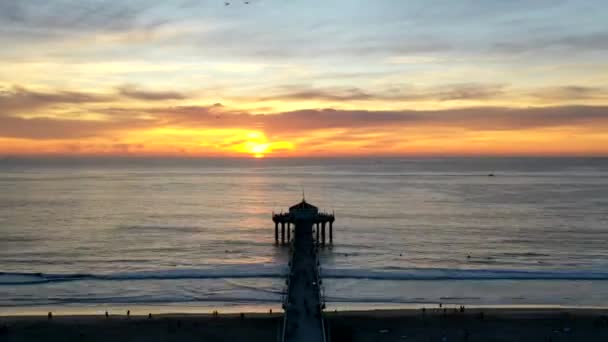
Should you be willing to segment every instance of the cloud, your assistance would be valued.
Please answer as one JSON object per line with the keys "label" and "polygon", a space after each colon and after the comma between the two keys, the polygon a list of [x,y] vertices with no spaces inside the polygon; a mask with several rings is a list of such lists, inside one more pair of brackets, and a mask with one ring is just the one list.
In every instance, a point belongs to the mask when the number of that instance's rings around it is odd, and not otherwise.
{"label": "cloud", "polygon": [[119,94],[123,96],[135,99],[150,101],[177,100],[182,100],[188,97],[178,92],[170,91],[148,91],[139,89],[135,86],[131,85],[126,85],[118,88]]}
{"label": "cloud", "polygon": [[[222,1],[172,2],[151,4],[145,1],[116,2],[107,0],[46,2],[23,0],[19,1],[0,1],[0,24],[1,40],[20,46],[42,42],[47,56],[58,53],[66,58],[106,58],[108,54],[124,57],[140,54],[149,58],[163,51],[169,56],[218,57],[241,61],[278,60],[297,58],[308,62],[316,60],[362,60],[373,63],[377,57],[406,56],[414,60],[422,54],[431,58],[459,55],[474,56],[490,52],[503,52],[509,57],[514,53],[557,47],[570,51],[583,50],[604,50],[608,48],[608,34],[600,24],[603,4],[596,1],[553,4],[510,1],[506,3],[489,2],[481,4],[453,2],[442,4],[378,2],[353,7],[348,2],[328,8],[292,3],[259,3],[254,6],[223,6]],[[80,43],[86,35],[95,43],[64,51],[54,51],[52,40],[64,41],[73,39]],[[141,49],[123,49],[132,42],[142,43]],[[586,19],[589,25],[572,25]],[[39,56],[39,49],[31,49],[30,53]],[[549,27],[539,34],[538,28]],[[457,13],[448,17],[445,13]]]}
{"label": "cloud", "polygon": [[558,87],[551,87],[538,90],[532,91],[530,95],[544,100],[585,100],[604,99],[608,99],[608,89],[601,87],[575,86],[562,86]]}
{"label": "cloud", "polygon": [[439,99],[437,100],[441,101],[464,100],[483,100],[498,97],[504,93],[505,86],[498,84],[475,84],[471,83],[469,84],[461,84],[443,87],[440,87],[435,93],[431,92],[426,94],[427,97]]}
{"label": "cloud", "polygon": [[608,124],[608,112],[607,107],[571,107],[526,108],[522,109],[500,108],[481,108],[453,109],[433,111],[357,111],[328,109],[318,110],[303,110],[265,116],[264,121],[264,127],[274,133],[293,131],[305,131],[332,128],[367,128],[371,129],[382,127],[451,127],[472,130],[518,130],[564,126],[572,126]]}
{"label": "cloud", "polygon": [[112,137],[115,132],[142,129],[156,127],[160,124],[158,121],[141,118],[117,117],[110,120],[85,120],[44,117],[32,118],[23,118],[0,114],[0,137],[31,139],[34,140],[66,140],[99,137]]}
{"label": "cloud", "polygon": [[336,88],[316,89],[308,88],[310,89],[295,87],[288,87],[279,90],[277,95],[259,98],[258,100],[264,101],[273,100],[317,100],[340,101],[348,101],[369,100],[381,98],[381,95],[373,94],[370,93],[355,87],[347,88]]}
{"label": "cloud", "polygon": [[592,51],[603,50],[608,50],[608,32],[595,32],[591,33],[553,37],[533,38],[528,38],[524,40],[499,42],[494,44],[492,50],[503,53],[524,53],[546,49],[558,48],[570,52]]}
{"label": "cloud", "polygon": [[313,100],[336,101],[365,101],[380,100],[403,101],[436,101],[441,102],[445,101],[468,100],[482,100],[499,97],[504,94],[506,86],[499,84],[485,84],[465,83],[463,84],[453,84],[434,88],[420,89],[404,87],[391,88],[382,90],[378,90],[374,92],[354,87],[344,88],[337,87],[331,88],[312,88],[300,86],[292,86],[276,89],[270,92],[275,92],[278,94],[257,98],[255,99],[259,101],[280,100]]}
{"label": "cloud", "polygon": [[[446,151],[481,153],[490,153],[485,148],[491,144],[504,153],[561,151],[570,148],[569,152],[586,153],[604,153],[605,131],[608,127],[608,107],[575,106],[536,108],[476,108],[429,111],[402,110],[394,111],[309,109],[260,115],[231,110],[222,105],[136,108],[111,107],[101,111],[107,118],[103,120],[64,119],[58,118],[22,118],[0,114],[0,153],[13,154],[42,154],[46,153],[142,155],[206,155],[225,156],[249,152],[241,146],[250,144],[252,132],[272,145],[272,153],[290,155],[330,155],[379,153],[399,155],[406,153],[442,153]],[[562,143],[561,149],[550,144],[556,138]],[[549,139],[546,132],[553,132]]]}
{"label": "cloud", "polygon": [[90,137],[94,137],[104,133],[110,125],[106,123],[100,122],[80,120],[70,120],[50,118],[35,118],[29,119],[7,116],[0,116],[0,137],[31,139],[37,140],[56,139],[76,139]]}
{"label": "cloud", "polygon": [[559,45],[570,48],[577,49],[608,50],[608,32],[596,32],[589,34],[584,35],[568,36],[564,37],[553,40],[550,44]]}
{"label": "cloud", "polygon": [[9,22],[19,22],[25,20],[25,12],[23,7],[23,3],[20,1],[0,1],[0,22],[5,20]]}
{"label": "cloud", "polygon": [[8,90],[0,90],[0,115],[5,114],[32,110],[57,104],[74,104],[95,103],[111,101],[111,96],[71,91],[44,92],[29,90],[25,88],[16,86]]}
{"label": "cloud", "polygon": [[[450,127],[473,131],[518,130],[558,127],[594,127],[608,124],[608,106],[567,106],[528,108],[481,107],[437,110],[373,110],[307,109],[259,114],[241,110],[235,110],[217,103],[206,106],[163,105],[162,101],[182,100],[188,98],[184,94],[172,91],[153,91],[143,90],[134,85],[125,85],[112,92],[101,94],[60,90],[54,91],[36,91],[17,86],[0,92],[0,136],[5,137],[35,139],[71,139],[114,136],[118,132],[123,132],[159,128],[189,129],[193,130],[236,129],[257,130],[273,136],[301,134],[306,136],[310,131],[335,130],[367,130],[365,134],[378,132],[393,128],[422,127],[426,129],[436,127]],[[408,88],[383,89],[373,92],[357,88],[309,88],[301,86],[282,87],[278,95],[260,98],[266,100],[317,100],[341,102],[350,101],[432,101],[481,100],[503,96],[506,88],[502,85],[472,84],[456,84],[426,89]],[[600,87],[565,86],[537,89],[527,94],[541,98],[552,98],[587,99],[606,98],[606,90]],[[135,107],[122,103],[125,97],[143,101]],[[23,118],[18,114],[36,112],[36,118]],[[62,105],[62,116],[53,115],[56,105]],[[78,113],[68,118],[65,109],[70,109]],[[80,114],[91,112],[99,115],[86,117]]]}
{"label": "cloud", "polygon": [[173,91],[152,91],[142,90],[134,85],[126,85],[117,88],[116,93],[107,93],[103,94],[62,90],[48,91],[37,91],[18,86],[15,86],[7,90],[0,89],[0,115],[15,114],[36,110],[62,104],[82,105],[96,103],[116,102],[120,101],[120,97],[125,97],[138,100],[147,101],[183,100],[189,98],[181,93]]}
{"label": "cloud", "polygon": [[[192,54],[198,58],[203,54],[207,57],[233,58],[237,55],[239,62],[248,57],[255,61],[272,59],[301,58],[311,59],[316,58],[355,56],[371,56],[441,51],[449,47],[445,42],[430,38],[418,39],[414,36],[395,42],[392,38],[379,40],[377,35],[365,34],[365,30],[357,34],[351,29],[343,29],[340,25],[349,24],[349,20],[342,19],[338,22],[329,12],[322,11],[311,17],[312,21],[294,25],[285,15],[274,15],[273,11],[259,11],[260,7],[271,6],[262,4],[258,7],[247,6],[248,13],[234,19],[234,8],[225,9],[222,2],[200,2],[188,9],[173,3],[151,5],[147,2],[90,1],[86,2],[71,1],[49,2],[42,6],[33,1],[23,0],[0,7],[0,31],[5,33],[0,39],[12,42],[43,43],[47,49],[50,42],[75,40],[79,43],[88,40],[95,44],[80,47],[77,51],[52,51],[65,57],[84,56],[88,59],[101,53],[121,54],[125,51],[112,51],[133,43],[143,44],[142,48],[157,52],[161,49],[170,49],[174,55]],[[297,16],[299,9],[289,6],[293,12],[285,14]],[[130,49],[129,54],[138,54]]]}
{"label": "cloud", "polygon": [[13,29],[39,33],[43,35],[53,35],[61,33],[80,34],[85,32],[104,31],[120,31],[130,29],[135,25],[137,17],[150,8],[149,4],[126,3],[109,1],[58,1],[41,4],[37,2],[24,0],[25,1],[0,1],[0,26],[8,27]]}
{"label": "cloud", "polygon": [[379,128],[451,127],[474,131],[495,130],[520,130],[559,127],[589,127],[608,124],[608,106],[572,106],[525,108],[478,107],[474,108],[419,111],[413,110],[382,111],[364,110],[308,109],[267,114],[251,114],[246,112],[232,111],[224,107],[210,106],[190,106],[149,109],[144,112],[152,115],[158,123],[175,127],[198,128],[235,128],[260,129],[271,135],[304,134],[314,131],[332,129],[361,129],[373,134]]}

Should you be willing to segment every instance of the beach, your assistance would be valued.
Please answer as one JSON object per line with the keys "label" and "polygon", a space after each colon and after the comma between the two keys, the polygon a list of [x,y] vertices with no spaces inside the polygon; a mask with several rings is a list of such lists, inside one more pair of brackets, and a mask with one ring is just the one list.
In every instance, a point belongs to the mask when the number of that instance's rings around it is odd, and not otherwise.
{"label": "beach", "polygon": [[[527,308],[523,309],[501,308],[466,309],[463,313],[453,307],[442,309],[435,307],[424,312],[420,309],[333,312],[325,312],[326,321],[332,341],[527,341],[608,341],[608,309],[542,308]],[[166,314],[154,315],[150,318],[143,316],[110,315],[107,319],[104,315],[72,316],[55,316],[51,319],[45,316],[0,316],[0,340],[7,341],[151,341],[275,341],[280,330],[282,314],[255,313],[235,314],[220,314],[217,318],[209,314]]]}
{"label": "beach", "polygon": [[172,314],[154,315],[150,318],[145,316],[110,315],[107,319],[104,315],[62,316],[55,316],[50,319],[46,316],[20,316],[0,317],[0,341],[20,342],[47,341],[111,341],[115,342],[130,341],[276,341],[282,322],[282,314],[255,314],[251,313],[241,318],[240,314],[227,314],[216,317],[210,314]]}
{"label": "beach", "polygon": [[536,308],[520,309],[502,308],[466,309],[463,313],[454,308],[446,308],[445,314],[443,308],[433,308],[423,313],[419,310],[358,311],[339,313],[327,313],[326,318],[329,324],[332,341],[481,341],[487,342],[518,341],[608,341],[608,310],[590,309],[548,309]]}

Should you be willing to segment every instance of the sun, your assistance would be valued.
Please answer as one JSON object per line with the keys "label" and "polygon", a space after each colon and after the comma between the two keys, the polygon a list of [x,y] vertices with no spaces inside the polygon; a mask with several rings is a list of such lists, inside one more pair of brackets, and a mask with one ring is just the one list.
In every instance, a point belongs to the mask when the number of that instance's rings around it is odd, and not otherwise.
{"label": "sun", "polygon": [[269,150],[270,144],[266,143],[260,143],[252,142],[249,147],[249,152],[252,153],[255,158],[263,158],[266,152]]}
{"label": "sun", "polygon": [[239,137],[239,142],[233,145],[233,149],[239,153],[248,155],[253,158],[264,158],[269,155],[273,155],[277,151],[290,151],[294,149],[294,144],[286,141],[270,141],[263,132],[252,131],[244,135],[242,139]]}

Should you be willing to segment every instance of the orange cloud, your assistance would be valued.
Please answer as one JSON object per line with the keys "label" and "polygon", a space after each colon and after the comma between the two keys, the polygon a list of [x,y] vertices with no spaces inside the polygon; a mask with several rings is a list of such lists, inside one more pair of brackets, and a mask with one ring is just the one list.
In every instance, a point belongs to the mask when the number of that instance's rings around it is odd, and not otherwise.
{"label": "orange cloud", "polygon": [[[476,108],[423,111],[406,110],[394,111],[311,109],[259,115],[227,108],[219,104],[208,106],[99,107],[94,110],[102,116],[96,120],[50,116],[28,118],[0,112],[0,153],[8,155],[37,154],[183,155],[194,156],[291,156],[382,155],[561,154],[608,154],[608,107],[573,106],[530,108]],[[50,99],[63,104],[71,97],[64,95],[57,97],[44,95],[44,104],[51,108]],[[87,96],[79,94],[75,101],[88,100]],[[42,102],[33,101],[39,111]]]}

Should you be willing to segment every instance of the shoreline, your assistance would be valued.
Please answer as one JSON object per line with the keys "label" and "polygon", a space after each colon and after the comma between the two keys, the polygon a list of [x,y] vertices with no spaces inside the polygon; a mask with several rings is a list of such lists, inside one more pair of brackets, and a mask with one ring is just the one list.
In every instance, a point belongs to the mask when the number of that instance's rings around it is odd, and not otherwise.
{"label": "shoreline", "polygon": [[130,311],[132,316],[147,316],[150,312],[154,315],[210,315],[215,311],[225,314],[230,314],[234,315],[242,313],[251,314],[263,314],[268,313],[271,308],[273,312],[277,313],[282,312],[280,303],[270,303],[267,305],[253,305],[249,304],[235,305],[225,305],[225,303],[217,303],[217,305],[207,305],[203,306],[197,305],[172,304],[162,305],[146,305],[138,304],[134,305],[122,304],[69,305],[59,306],[50,305],[40,306],[0,307],[0,318],[4,317],[27,316],[31,317],[40,316],[46,317],[48,312],[52,312],[54,316],[92,316],[105,315],[106,310],[111,316],[126,316],[126,312]]}
{"label": "shoreline", "polygon": [[[219,304],[202,307],[194,305],[190,306],[181,304],[155,305],[143,305],[113,304],[103,305],[47,306],[0,307],[0,318],[23,317],[46,317],[49,312],[58,317],[88,317],[105,316],[105,312],[114,317],[126,316],[126,312],[130,311],[131,317],[146,316],[151,313],[156,316],[198,316],[203,317],[212,316],[214,310],[225,316],[236,316],[242,314],[267,316],[271,309],[274,315],[283,313],[281,305],[277,303],[266,305],[225,305]],[[439,303],[418,304],[364,303],[342,303],[338,305],[329,303],[324,311],[327,315],[337,312],[341,314],[359,314],[383,312],[388,313],[420,313],[423,308],[429,313],[442,312],[445,308],[449,313],[459,308],[461,304],[443,304],[440,309]],[[477,312],[481,311],[496,312],[553,312],[557,311],[578,312],[594,312],[608,314],[608,306],[545,305],[525,304],[501,305],[471,305],[463,304],[467,312]]]}
{"label": "shoreline", "polygon": [[[464,306],[464,312],[459,312],[459,306],[444,305],[440,307],[436,306],[423,306],[419,308],[378,308],[343,310],[333,308],[324,310],[324,315],[328,317],[341,316],[375,316],[392,317],[397,316],[404,317],[448,315],[461,314],[467,315],[483,313],[491,315],[507,317],[512,316],[565,314],[591,316],[608,316],[608,308],[602,307],[542,306]],[[0,320],[23,319],[47,319],[48,312],[52,312],[52,317],[56,318],[147,318],[150,313],[155,318],[177,318],[182,317],[197,318],[217,318],[213,312],[201,311],[166,311],[144,310],[140,307],[136,310],[129,310],[131,315],[127,315],[125,311],[108,311],[108,317],[106,317],[104,309],[98,309],[94,311],[39,311],[6,315],[0,312]],[[272,309],[272,314],[269,310],[263,311],[257,310],[253,311],[217,310],[218,316],[226,318],[240,318],[242,313],[248,317],[262,318],[283,316],[283,309]]]}
{"label": "shoreline", "polygon": [[[488,306],[464,307],[466,311],[460,312],[456,306],[428,307],[420,308],[382,309],[334,310],[324,310],[324,315],[328,318],[334,317],[369,316],[396,317],[437,316],[469,315],[482,313],[498,317],[509,317],[538,316],[542,315],[551,316],[558,314],[568,314],[576,316],[599,317],[608,316],[608,308],[580,307],[542,307]],[[218,310],[216,315],[212,312],[155,312],[143,310],[131,311],[129,316],[124,312],[109,312],[106,318],[104,310],[98,310],[94,313],[89,312],[83,313],[52,311],[52,319],[123,319],[133,318],[135,319],[148,318],[148,314],[152,314],[152,318],[225,318],[229,319],[236,318],[241,318],[241,314],[251,318],[274,318],[283,316],[283,310],[272,310],[272,314],[268,311],[226,311]],[[37,312],[33,313],[6,315],[0,313],[0,322],[15,319],[48,320],[48,312]]]}

